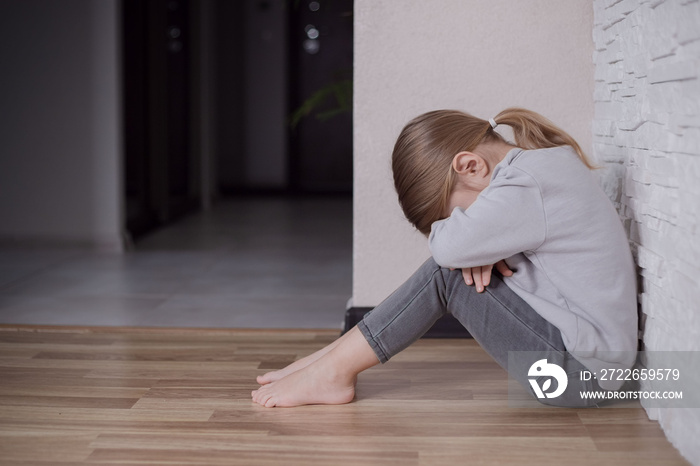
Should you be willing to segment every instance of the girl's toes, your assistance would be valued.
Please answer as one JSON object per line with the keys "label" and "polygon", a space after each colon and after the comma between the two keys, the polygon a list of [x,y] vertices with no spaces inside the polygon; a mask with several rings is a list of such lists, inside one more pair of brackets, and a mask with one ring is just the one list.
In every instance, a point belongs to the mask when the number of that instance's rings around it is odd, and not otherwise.
{"label": "girl's toes", "polygon": [[258,399],[257,401],[260,405],[265,406],[267,406],[267,402],[272,398],[272,395],[270,394],[266,394]]}
{"label": "girl's toes", "polygon": [[264,406],[268,408],[275,407],[276,405],[276,403],[274,397],[271,397],[265,402]]}

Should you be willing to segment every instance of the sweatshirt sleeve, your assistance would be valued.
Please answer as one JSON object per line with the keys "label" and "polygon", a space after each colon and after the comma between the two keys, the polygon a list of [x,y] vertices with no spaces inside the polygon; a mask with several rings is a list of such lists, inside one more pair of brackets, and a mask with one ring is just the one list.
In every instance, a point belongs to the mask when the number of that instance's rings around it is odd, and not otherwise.
{"label": "sweatshirt sleeve", "polygon": [[546,235],[546,221],[541,192],[536,180],[529,174],[512,166],[508,166],[496,174],[489,185],[468,209],[455,208],[448,218],[433,223],[429,239],[429,248],[436,263],[443,267],[462,268],[489,265],[518,253],[535,249],[543,243]]}

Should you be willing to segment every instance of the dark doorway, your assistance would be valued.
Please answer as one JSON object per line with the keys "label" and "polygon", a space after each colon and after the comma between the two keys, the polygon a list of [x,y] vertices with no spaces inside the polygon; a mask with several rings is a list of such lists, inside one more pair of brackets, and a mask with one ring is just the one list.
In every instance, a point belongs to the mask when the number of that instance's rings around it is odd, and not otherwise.
{"label": "dark doorway", "polygon": [[298,0],[290,11],[289,35],[290,39],[290,100],[292,112],[306,103],[314,102],[313,109],[290,131],[290,188],[297,192],[326,193],[350,193],[352,189],[352,113],[353,25],[353,0]]}
{"label": "dark doorway", "polygon": [[[352,194],[352,130],[353,0],[122,0],[122,10],[126,220],[128,232],[135,238],[204,206],[219,197],[258,194],[292,195]],[[342,87],[341,94],[331,92],[292,128],[290,124],[292,113],[320,91],[337,88]]]}
{"label": "dark doorway", "polygon": [[[257,194],[350,194],[352,189],[352,143],[351,86],[353,59],[353,0],[251,0],[239,1],[217,0],[215,25],[217,98],[217,180],[219,192],[224,195]],[[338,84],[344,84],[344,96],[347,105],[341,110],[332,91],[292,128],[289,120],[297,109],[320,91],[331,89]],[[317,115],[333,114],[329,119],[318,119]]]}
{"label": "dark doorway", "polygon": [[197,2],[188,0],[122,0],[122,9],[124,119],[125,183],[127,231],[135,238],[157,226],[167,223],[196,208],[199,203],[199,143],[194,122],[197,85],[197,29],[198,25]]}

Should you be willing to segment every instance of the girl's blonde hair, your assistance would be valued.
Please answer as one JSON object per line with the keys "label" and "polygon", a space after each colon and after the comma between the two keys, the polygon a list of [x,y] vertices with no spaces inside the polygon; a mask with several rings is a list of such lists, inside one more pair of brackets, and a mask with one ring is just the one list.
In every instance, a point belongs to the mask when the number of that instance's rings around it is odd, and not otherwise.
{"label": "girl's blonde hair", "polygon": [[[392,166],[395,186],[401,206],[407,219],[423,234],[428,235],[433,222],[443,218],[456,180],[456,175],[452,168],[452,161],[455,155],[463,151],[472,151],[481,143],[505,141],[502,136],[493,130],[490,122],[456,110],[439,110],[426,113],[415,118],[404,127],[397,140],[392,155]],[[513,129],[515,145],[524,149],[537,149],[568,145],[572,147],[586,166],[591,169],[596,168],[585,155],[578,144],[571,136],[538,113],[521,108],[508,108],[493,118],[500,125],[508,125]]]}

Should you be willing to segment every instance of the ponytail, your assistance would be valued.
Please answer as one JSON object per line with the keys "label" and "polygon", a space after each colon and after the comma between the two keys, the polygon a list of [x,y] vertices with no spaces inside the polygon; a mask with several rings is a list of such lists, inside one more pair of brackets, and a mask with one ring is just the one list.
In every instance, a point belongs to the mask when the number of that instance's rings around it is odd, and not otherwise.
{"label": "ponytail", "polygon": [[497,115],[494,119],[498,124],[504,124],[510,126],[513,130],[515,143],[518,147],[531,150],[535,149],[548,148],[566,145],[571,146],[585,165],[590,169],[594,169],[598,168],[591,162],[582,150],[577,142],[567,133],[555,125],[549,120],[538,113],[522,108],[513,107],[504,110]]}

